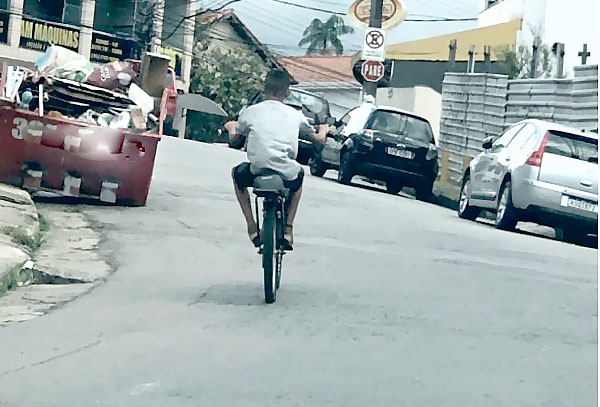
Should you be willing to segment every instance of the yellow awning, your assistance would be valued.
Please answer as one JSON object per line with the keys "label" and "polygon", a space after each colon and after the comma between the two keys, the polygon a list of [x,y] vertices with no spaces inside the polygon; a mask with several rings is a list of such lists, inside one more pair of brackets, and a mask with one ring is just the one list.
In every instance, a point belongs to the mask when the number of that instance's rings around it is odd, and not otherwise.
{"label": "yellow awning", "polygon": [[[484,46],[491,45],[491,61],[503,59],[499,51],[508,46],[516,46],[517,34],[521,29],[523,20],[519,19],[506,23],[464,31],[413,41],[386,46],[386,59],[397,60],[440,61],[447,61],[449,56],[449,45],[451,40],[457,39],[456,61],[468,61],[470,45],[475,45],[476,61],[484,61]],[[360,59],[360,53],[354,57],[352,61]]]}

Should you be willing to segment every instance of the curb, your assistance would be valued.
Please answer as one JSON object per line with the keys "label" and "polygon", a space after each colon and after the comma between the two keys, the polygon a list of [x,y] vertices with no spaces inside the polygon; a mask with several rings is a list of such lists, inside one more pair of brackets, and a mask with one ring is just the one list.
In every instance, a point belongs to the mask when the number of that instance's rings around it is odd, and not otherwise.
{"label": "curb", "polygon": [[35,250],[40,238],[40,220],[37,210],[31,197],[26,191],[0,183],[0,296],[8,290],[12,290],[28,280],[28,273],[23,267],[31,258],[31,253]]}

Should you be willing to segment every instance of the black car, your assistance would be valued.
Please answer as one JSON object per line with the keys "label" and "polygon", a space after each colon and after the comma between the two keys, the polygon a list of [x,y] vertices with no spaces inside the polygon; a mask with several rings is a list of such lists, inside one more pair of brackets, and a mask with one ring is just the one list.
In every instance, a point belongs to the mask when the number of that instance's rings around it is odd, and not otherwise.
{"label": "black car", "polygon": [[[301,111],[308,120],[311,125],[331,123],[332,119],[328,101],[322,97],[313,93],[302,90],[291,88],[289,96],[284,99],[283,103]],[[311,141],[307,138],[300,136],[297,161],[306,166],[315,153],[315,150]],[[258,92],[248,101],[248,106],[257,104],[263,101],[263,97],[262,92]]]}
{"label": "black car", "polygon": [[310,163],[312,175],[323,176],[328,169],[338,169],[338,182],[349,185],[354,175],[359,175],[371,180],[385,182],[388,192],[398,194],[404,186],[412,187],[416,190],[417,198],[423,200],[430,200],[432,196],[432,188],[438,172],[438,154],[431,126],[426,119],[415,114],[398,109],[385,107],[373,107],[370,113],[361,112],[363,117],[357,125],[355,115],[352,125],[352,130],[346,127],[356,109],[349,112],[340,120],[338,128],[334,135],[329,135],[323,150]]}

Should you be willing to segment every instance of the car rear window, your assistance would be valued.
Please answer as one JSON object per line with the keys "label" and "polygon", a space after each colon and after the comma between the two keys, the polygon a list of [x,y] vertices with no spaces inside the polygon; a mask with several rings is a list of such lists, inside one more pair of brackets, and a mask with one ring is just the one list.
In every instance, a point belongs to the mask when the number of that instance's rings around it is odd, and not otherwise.
{"label": "car rear window", "polygon": [[548,153],[590,162],[598,162],[598,141],[590,138],[586,138],[573,134],[555,131],[550,131],[548,137],[547,143],[545,148],[545,152]]}
{"label": "car rear window", "polygon": [[400,113],[380,110],[373,113],[367,125],[368,129],[379,131],[391,134],[403,135],[429,143],[433,143],[433,135],[431,127],[427,121],[411,116]]}
{"label": "car rear window", "polygon": [[299,107],[299,108],[304,107],[308,108],[311,112],[320,113],[327,113],[327,104],[322,100],[318,97],[308,94],[291,90],[290,94],[282,101],[286,104]]}

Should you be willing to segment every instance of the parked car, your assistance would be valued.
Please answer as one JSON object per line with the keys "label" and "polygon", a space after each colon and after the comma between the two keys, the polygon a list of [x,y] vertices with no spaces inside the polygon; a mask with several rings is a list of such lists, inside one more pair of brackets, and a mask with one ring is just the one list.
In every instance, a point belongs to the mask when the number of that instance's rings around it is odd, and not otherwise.
{"label": "parked car", "polygon": [[[312,175],[323,176],[328,169],[338,169],[338,182],[349,185],[354,176],[361,175],[371,180],[384,182],[389,193],[398,194],[404,186],[415,187],[418,199],[429,200],[432,196],[432,188],[438,172],[438,154],[431,126],[427,119],[410,112],[390,107],[377,107],[373,105],[372,109],[364,114],[364,106],[353,109],[343,116],[338,123],[337,135],[329,136],[323,149],[310,163]],[[352,117],[352,131],[345,130]],[[351,115],[361,109],[358,119],[360,123],[356,123],[357,116]]]}
{"label": "parked car", "polygon": [[[299,89],[291,88],[289,96],[284,99],[284,103],[302,112],[307,118],[311,125],[330,123],[334,121],[331,116],[329,103],[326,99],[316,94]],[[306,166],[315,153],[315,150],[311,141],[307,138],[301,135],[299,142],[297,161]],[[253,105],[263,101],[263,96],[262,92],[258,92],[249,100],[248,105]]]}
{"label": "parked car", "polygon": [[463,177],[458,214],[462,218],[475,220],[484,209],[496,212],[495,224],[498,229],[513,230],[519,221],[529,221],[561,229],[565,240],[577,242],[592,233],[597,233],[598,211],[598,141],[597,134],[581,132],[569,127],[537,120],[526,120],[513,125],[496,140],[489,138],[482,144],[486,151],[473,158]]}

